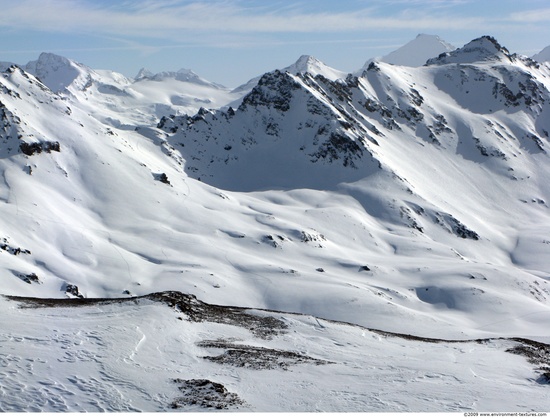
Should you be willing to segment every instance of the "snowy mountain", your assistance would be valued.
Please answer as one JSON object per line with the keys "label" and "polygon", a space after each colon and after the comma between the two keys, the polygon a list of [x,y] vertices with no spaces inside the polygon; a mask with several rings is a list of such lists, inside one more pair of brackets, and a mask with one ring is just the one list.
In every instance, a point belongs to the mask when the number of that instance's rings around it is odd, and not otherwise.
{"label": "snowy mountain", "polygon": [[416,38],[394,51],[382,57],[368,59],[360,72],[366,69],[373,62],[383,62],[396,65],[412,67],[419,67],[424,65],[428,59],[432,58],[444,53],[450,52],[456,49],[454,46],[446,42],[436,35],[418,34]]}
{"label": "snowy mountain", "polygon": [[537,54],[536,54],[531,58],[534,59],[535,61],[542,62],[549,62],[550,60],[550,46],[548,46],[545,48]]}
{"label": "snowy mountain", "polygon": [[[42,53],[38,60],[29,62],[24,69],[38,78],[54,92],[59,92],[70,88],[74,94],[75,92],[85,90],[90,87],[93,81],[93,71],[85,66],[63,57],[50,53]],[[129,83],[129,79],[124,82]]]}
{"label": "snowy mountain", "polygon": [[[548,328],[550,324],[549,200],[550,67],[511,53],[491,37],[481,37],[418,68],[373,62],[361,74],[345,76],[310,57],[301,57],[294,66],[264,74],[250,89],[235,93],[209,82],[198,82],[192,71],[154,74],[143,70],[135,80],[45,54],[24,69],[11,65],[0,77],[0,273],[3,295],[60,299],[56,301],[0,298],[0,307],[9,325],[2,331],[0,392],[10,394],[0,410],[167,410],[171,405],[191,411],[215,392],[227,406],[246,410],[433,411],[549,409],[542,391],[547,380]],[[280,330],[268,337],[256,328]],[[99,301],[91,298],[126,298]]]}
{"label": "snowy mountain", "polygon": [[449,52],[440,54],[438,57],[428,60],[427,65],[436,64],[447,64],[456,63],[460,64],[473,63],[484,61],[505,62],[514,60],[514,58],[506,48],[500,45],[497,40],[489,36],[485,36],[472,41],[462,48]]}
{"label": "snowy mountain", "polygon": [[95,70],[66,58],[50,53],[42,53],[38,60],[30,62],[25,66],[25,70],[34,75],[54,92],[64,95],[77,102],[90,113],[103,122],[112,126],[132,129],[137,126],[154,124],[164,114],[195,114],[202,106],[215,107],[222,106],[239,98],[242,94],[231,93],[228,89],[218,84],[207,81],[190,70],[184,69],[174,72],[165,72],[153,74],[143,68],[135,79],[130,79],[116,72],[105,70]]}
{"label": "snowy mountain", "polygon": [[135,79],[137,81],[141,81],[145,79],[157,81],[161,82],[170,79],[174,79],[178,81],[192,83],[200,85],[209,86],[215,88],[221,89],[225,89],[225,87],[219,84],[213,83],[201,77],[189,69],[181,69],[176,72],[167,71],[154,74],[149,71],[145,69],[141,69]]}

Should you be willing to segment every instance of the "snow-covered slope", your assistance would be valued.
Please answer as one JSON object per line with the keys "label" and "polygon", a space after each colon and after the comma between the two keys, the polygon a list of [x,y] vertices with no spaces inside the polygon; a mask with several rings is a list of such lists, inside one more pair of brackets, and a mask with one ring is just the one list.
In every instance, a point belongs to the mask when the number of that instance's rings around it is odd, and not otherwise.
{"label": "snow-covered slope", "polygon": [[[548,69],[532,66],[532,61],[515,58],[496,48],[492,39],[481,37],[452,54],[435,60],[430,66],[413,69],[381,63],[372,66],[360,78],[332,81],[320,76],[275,72],[265,75],[237,110],[204,112],[193,117],[165,118],[160,123],[188,176],[227,190],[252,192],[271,189],[308,190],[308,201],[301,197],[304,215],[293,222],[310,225],[327,239],[323,270],[336,272],[334,278],[348,276],[341,267],[369,265],[369,273],[387,291],[392,304],[408,309],[413,299],[421,311],[447,307],[438,315],[451,323],[458,310],[462,319],[485,322],[488,313],[479,311],[504,298],[507,308],[520,309],[514,319],[538,310],[548,320],[548,274],[538,261],[548,251],[542,235],[548,218],[548,117]],[[338,195],[343,207],[354,210],[355,225],[362,225],[363,232],[354,229],[352,242],[336,241],[334,227],[339,221],[331,216],[332,227],[308,219],[327,193],[331,200]],[[287,263],[295,253],[294,241],[301,236],[282,226],[289,221],[272,221],[271,225],[281,224],[281,233],[270,234],[274,246],[283,250]],[[514,302],[501,293],[502,285],[515,288],[532,302]],[[342,319],[356,308],[333,314]],[[365,315],[373,306],[358,302]]]}
{"label": "snow-covered slope", "polygon": [[425,340],[406,335],[400,336],[303,315],[211,306],[176,292],[164,292],[137,299],[109,301],[63,301],[1,300],[0,309],[4,323],[1,332],[0,411],[73,412],[247,411],[260,412],[447,412],[488,411],[519,412],[548,410],[547,388],[550,346],[529,340],[499,339],[465,341]]}
{"label": "snow-covered slope", "polygon": [[457,49],[452,45],[443,40],[437,35],[419,34],[416,38],[394,51],[382,57],[374,58],[369,59],[358,73],[362,73],[373,62],[383,62],[396,65],[412,67],[419,67],[425,64],[428,59],[436,57],[443,53],[449,52]]}
{"label": "snow-covered slope", "polygon": [[[0,76],[0,270],[3,294],[55,298],[125,297],[169,290],[193,294],[206,303],[295,312],[382,330],[445,339],[520,337],[543,341],[550,325],[549,207],[550,68],[509,52],[491,37],[482,37],[451,53],[442,55],[419,68],[374,63],[358,76],[318,73],[296,67],[296,73],[277,70],[263,75],[238,106],[199,110],[196,115],[176,115],[155,107],[169,90],[166,83],[223,92],[219,87],[177,80],[177,73],[158,77],[143,71],[137,81],[64,62],[73,79],[59,94],[22,69],[13,66]],[[519,399],[518,386],[506,379],[525,379],[528,365],[518,372],[503,370],[512,399]],[[414,390],[407,395],[408,409],[431,410]],[[97,378],[89,393],[112,392],[112,381]],[[353,365],[358,352],[341,350],[321,358],[333,362],[339,356],[347,356]],[[41,66],[45,80],[68,80],[56,75],[56,64]],[[74,335],[98,315],[86,314],[75,319]],[[345,397],[342,410],[360,410],[366,405]],[[34,310],[27,321],[52,320],[45,311]],[[76,373],[68,391],[80,387],[80,396],[89,396]],[[282,403],[273,400],[251,409],[278,410]],[[104,324],[126,312],[116,303]],[[2,299],[0,308],[17,317],[13,303]],[[370,349],[352,338],[344,347],[361,347],[362,357]],[[495,356],[505,362],[507,343],[499,344]],[[16,341],[16,327],[4,333],[3,341]],[[47,339],[58,330],[52,322],[41,337]],[[384,398],[379,409],[399,409]],[[163,312],[154,312],[159,321],[172,321]],[[25,363],[18,353],[8,367]],[[297,325],[305,338],[313,338],[305,326]],[[100,407],[73,405],[69,408],[96,410]],[[186,352],[190,362],[204,354]],[[196,332],[214,333],[205,323]],[[150,329],[147,342],[161,338]],[[152,410],[170,403],[164,397]],[[107,375],[128,381],[117,371]],[[433,350],[429,353],[445,357],[447,352]],[[313,404],[305,403],[303,410],[316,410]],[[139,347],[133,336],[127,346]],[[423,377],[435,370],[420,369]],[[278,347],[290,351],[289,341]],[[318,366],[309,369],[318,378]],[[248,390],[239,385],[239,397]],[[326,343],[338,339],[329,334]],[[15,391],[17,378],[8,389]]]}

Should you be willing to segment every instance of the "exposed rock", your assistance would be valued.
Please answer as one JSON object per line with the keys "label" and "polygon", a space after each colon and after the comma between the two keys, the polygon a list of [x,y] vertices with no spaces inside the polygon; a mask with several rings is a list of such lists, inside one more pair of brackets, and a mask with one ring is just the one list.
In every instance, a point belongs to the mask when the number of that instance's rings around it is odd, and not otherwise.
{"label": "exposed rock", "polygon": [[42,142],[38,142],[28,143],[24,142],[20,144],[19,149],[26,155],[31,156],[35,154],[39,154],[43,152],[50,153],[53,151],[60,152],[60,146],[59,142],[44,141]]}
{"label": "exposed rock", "polygon": [[330,362],[314,358],[290,351],[238,344],[224,340],[217,340],[213,341],[203,341],[197,345],[201,347],[224,349],[224,353],[217,356],[206,356],[205,359],[224,365],[228,365],[258,370],[269,369],[278,369],[287,370],[290,366],[304,363],[318,365],[330,364]]}
{"label": "exposed rock", "polygon": [[245,402],[239,398],[237,394],[229,392],[222,384],[205,379],[192,379],[188,380],[178,379],[174,379],[173,382],[178,384],[178,388],[183,394],[171,403],[171,408],[176,409],[194,406],[198,406],[202,408],[220,410],[245,405]]}

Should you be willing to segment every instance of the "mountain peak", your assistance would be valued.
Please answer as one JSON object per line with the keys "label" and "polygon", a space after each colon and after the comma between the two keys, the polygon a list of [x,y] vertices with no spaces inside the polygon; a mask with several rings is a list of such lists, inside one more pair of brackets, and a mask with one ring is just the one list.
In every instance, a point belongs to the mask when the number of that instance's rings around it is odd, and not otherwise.
{"label": "mountain peak", "polygon": [[67,58],[53,53],[47,52],[42,52],[37,60],[29,62],[26,67],[37,67],[35,66],[44,67],[48,67],[53,69],[57,69],[61,67],[67,66],[71,66],[72,61]]}
{"label": "mountain peak", "polygon": [[42,52],[37,60],[31,61],[25,66],[25,70],[37,76],[39,76],[46,72],[57,71],[61,68],[71,66],[71,61],[64,57],[51,53],[46,52]]}
{"label": "mountain peak", "polygon": [[282,71],[287,71],[293,74],[304,73],[308,72],[309,73],[316,75],[321,72],[327,67],[324,63],[314,57],[310,55],[301,55],[296,62],[287,67],[283,68]]}
{"label": "mountain peak", "polygon": [[346,77],[346,73],[335,69],[328,66],[324,63],[311,55],[302,55],[296,62],[289,66],[281,69],[295,75],[299,73],[309,73],[314,76],[321,75],[329,79],[334,80]]}
{"label": "mountain peak", "polygon": [[550,45],[546,47],[538,53],[533,56],[532,59],[539,62],[549,62],[550,60]]}
{"label": "mountain peak", "polygon": [[[294,75],[302,73],[308,73],[314,76],[321,75],[333,81],[340,79],[346,79],[347,73],[328,66],[324,63],[311,55],[301,55],[296,62],[286,67],[277,70],[281,72],[288,72]],[[242,92],[251,91],[257,84],[264,75],[260,75],[251,79],[246,83],[234,89],[233,92]]]}
{"label": "mountain peak", "polygon": [[437,64],[460,63],[470,63],[482,61],[509,61],[512,59],[508,49],[502,46],[494,37],[488,36],[483,36],[473,40],[461,48],[451,52],[442,54],[436,58],[431,59],[426,63],[429,65]]}
{"label": "mountain peak", "polygon": [[136,81],[146,78],[151,78],[155,75],[151,71],[145,68],[141,68],[135,78]]}
{"label": "mountain peak", "polygon": [[80,76],[89,71],[86,67],[62,56],[47,52],[42,52],[37,60],[31,61],[25,66],[25,70],[39,79],[53,91],[61,91],[68,87]]}
{"label": "mountain peak", "polygon": [[375,59],[371,58],[365,64],[361,70],[367,69],[370,64],[375,61],[380,61],[395,65],[414,67],[419,67],[425,64],[431,58],[436,57],[441,54],[455,50],[457,48],[443,40],[439,36],[421,33],[416,36],[416,38],[394,51],[380,58]]}
{"label": "mountain peak", "polygon": [[309,70],[309,68],[314,67],[320,67],[325,65],[320,61],[314,57],[310,55],[303,55],[299,57],[299,59],[291,66],[293,66],[297,69],[304,72]]}

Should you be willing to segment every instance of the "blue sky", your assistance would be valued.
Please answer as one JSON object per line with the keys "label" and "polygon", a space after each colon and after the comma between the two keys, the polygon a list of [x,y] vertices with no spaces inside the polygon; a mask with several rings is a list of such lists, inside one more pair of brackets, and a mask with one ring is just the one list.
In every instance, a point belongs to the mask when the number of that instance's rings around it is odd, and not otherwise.
{"label": "blue sky", "polygon": [[344,71],[353,71],[361,67],[368,58],[385,55],[413,39],[420,33],[433,34],[458,47],[482,35],[492,35],[512,52],[533,55],[550,44],[550,2],[546,0],[306,0],[301,1],[215,0],[0,0],[0,60],[23,64],[38,57],[40,52],[51,52],[68,57],[97,69],[111,69],[133,77],[143,66],[154,72],[189,68],[205,78],[232,87],[236,86],[261,73],[289,65],[303,54],[313,55],[328,65]]}

